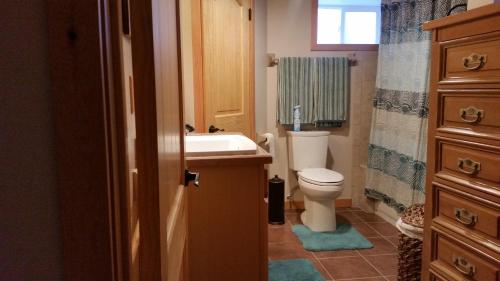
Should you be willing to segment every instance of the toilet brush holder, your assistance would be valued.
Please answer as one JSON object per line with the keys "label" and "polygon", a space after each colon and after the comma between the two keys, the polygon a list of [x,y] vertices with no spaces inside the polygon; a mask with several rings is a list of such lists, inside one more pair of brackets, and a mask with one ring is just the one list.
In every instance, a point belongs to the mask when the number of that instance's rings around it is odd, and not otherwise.
{"label": "toilet brush holder", "polygon": [[268,194],[268,199],[269,204],[268,209],[268,220],[269,224],[285,224],[284,207],[284,180],[275,175],[275,177],[269,180],[268,189],[269,187]]}

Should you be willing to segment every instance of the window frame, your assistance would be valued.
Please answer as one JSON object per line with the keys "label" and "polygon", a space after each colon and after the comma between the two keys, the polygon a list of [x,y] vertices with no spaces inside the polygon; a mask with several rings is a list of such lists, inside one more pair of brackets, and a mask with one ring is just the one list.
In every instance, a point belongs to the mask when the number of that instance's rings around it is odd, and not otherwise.
{"label": "window frame", "polygon": [[[318,4],[319,0],[311,0],[311,50],[314,51],[377,51],[379,44],[317,44],[317,38],[318,8]],[[341,36],[344,36],[343,32]],[[376,31],[379,33],[381,31]]]}

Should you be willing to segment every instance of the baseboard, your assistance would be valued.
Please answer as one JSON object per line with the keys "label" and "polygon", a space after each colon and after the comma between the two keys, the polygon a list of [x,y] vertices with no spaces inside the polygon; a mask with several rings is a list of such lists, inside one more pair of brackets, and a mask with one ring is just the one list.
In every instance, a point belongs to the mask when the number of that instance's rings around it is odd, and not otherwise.
{"label": "baseboard", "polygon": [[377,202],[374,213],[385,220],[387,222],[394,225],[398,219],[400,215],[392,208],[380,202]]}
{"label": "baseboard", "polygon": [[[288,210],[300,209],[304,209],[304,202],[302,201],[289,201],[285,202],[285,209]],[[335,202],[336,209],[337,208],[345,208],[352,207],[352,199],[337,199]]]}

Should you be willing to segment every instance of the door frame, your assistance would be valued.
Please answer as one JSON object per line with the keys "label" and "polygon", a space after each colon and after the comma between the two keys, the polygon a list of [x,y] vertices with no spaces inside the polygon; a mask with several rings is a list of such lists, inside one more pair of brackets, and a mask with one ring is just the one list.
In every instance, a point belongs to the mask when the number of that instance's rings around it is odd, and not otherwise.
{"label": "door frame", "polygon": [[48,46],[53,115],[55,126],[55,143],[58,196],[63,260],[63,280],[127,280],[125,255],[127,250],[122,244],[125,224],[122,223],[123,205],[123,193],[120,187],[125,185],[126,173],[124,166],[125,144],[122,135],[124,131],[122,87],[120,72],[121,63],[117,35],[117,0],[104,0],[91,2],[74,0],[47,0],[48,35],[49,41]]}
{"label": "door frame", "polygon": [[[192,29],[193,65],[195,66],[193,70],[194,110],[195,115],[194,118],[196,131],[200,133],[207,132],[208,129],[205,125],[205,107],[203,79],[203,49],[202,4],[202,0],[190,0],[192,3]],[[249,86],[249,112],[251,129],[250,130],[252,138],[255,139],[255,34],[255,18],[254,14],[255,10],[255,0],[250,0],[251,12],[251,19],[249,24],[250,28],[249,33],[249,43],[250,47],[249,54]]]}
{"label": "door frame", "polygon": [[[127,202],[124,188],[128,180],[126,165],[127,153],[126,149],[125,92],[122,74],[120,0],[81,1],[77,0],[47,0],[50,78],[52,97],[53,118],[55,125],[56,165],[63,261],[63,279],[74,281],[101,280],[124,281],[129,280],[128,245],[129,240],[126,220]],[[139,184],[150,187],[142,190],[140,196],[141,222],[146,234],[158,233],[159,225],[157,207],[145,200],[155,195],[154,189],[158,180],[158,173],[154,166],[158,162],[156,147],[149,146],[151,141],[156,140],[156,120],[156,110],[147,111],[148,107],[155,109],[156,101],[150,97],[155,91],[153,54],[146,51],[152,50],[151,1],[130,0],[134,37],[144,52],[138,55],[145,62],[141,65],[145,72],[135,76],[136,107],[141,106],[142,115],[137,117],[138,122],[152,126],[141,126],[142,142],[137,144],[137,152],[142,154],[140,161],[149,168],[142,171]],[[159,237],[149,235],[141,238],[140,259],[141,275],[141,280],[160,281],[162,276]]]}

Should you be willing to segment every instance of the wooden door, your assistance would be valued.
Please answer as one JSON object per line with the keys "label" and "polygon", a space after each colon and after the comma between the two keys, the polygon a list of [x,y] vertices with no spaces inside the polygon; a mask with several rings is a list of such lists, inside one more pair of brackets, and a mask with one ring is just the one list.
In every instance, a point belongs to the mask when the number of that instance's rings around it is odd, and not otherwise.
{"label": "wooden door", "polygon": [[202,29],[203,83],[204,125],[206,131],[211,125],[229,132],[241,132],[250,137],[254,136],[253,89],[253,62],[253,34],[251,20],[251,0],[202,0],[201,5]]}
{"label": "wooden door", "polygon": [[140,280],[174,281],[182,280],[182,263],[184,255],[187,227],[186,198],[183,180],[184,172],[182,98],[181,98],[179,34],[178,25],[178,4],[176,0],[130,0],[132,36],[132,50],[136,114],[138,186],[140,233],[139,258],[140,262]]}

